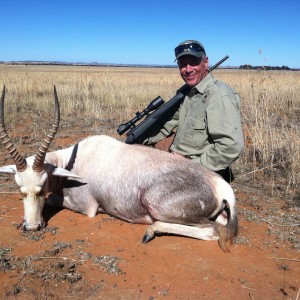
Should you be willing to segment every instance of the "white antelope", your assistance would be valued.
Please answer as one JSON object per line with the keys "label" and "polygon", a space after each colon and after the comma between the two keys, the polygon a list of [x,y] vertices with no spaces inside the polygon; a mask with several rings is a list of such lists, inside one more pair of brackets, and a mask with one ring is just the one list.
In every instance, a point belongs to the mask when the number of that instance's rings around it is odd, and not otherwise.
{"label": "white antelope", "polygon": [[106,213],[131,223],[138,223],[151,224],[147,229],[143,238],[144,243],[149,242],[158,233],[167,233],[191,237],[204,240],[219,240],[219,244],[224,251],[229,251],[226,243],[237,235],[238,223],[233,190],[228,183],[215,173],[189,160],[155,149],[138,145],[129,145],[104,135],[91,136],[68,148],[46,153],[58,129],[60,117],[57,93],[54,86],[55,110],[55,120],[49,133],[39,149],[35,157],[31,156],[25,159],[20,155],[10,140],[4,126],[4,108],[5,86],[1,97],[0,112],[0,138],[16,164],[1,167],[0,172],[15,174],[15,180],[23,195],[24,211],[23,230],[38,230],[46,226],[42,216],[42,212],[45,202],[51,206],[62,207],[93,217],[98,213]]}

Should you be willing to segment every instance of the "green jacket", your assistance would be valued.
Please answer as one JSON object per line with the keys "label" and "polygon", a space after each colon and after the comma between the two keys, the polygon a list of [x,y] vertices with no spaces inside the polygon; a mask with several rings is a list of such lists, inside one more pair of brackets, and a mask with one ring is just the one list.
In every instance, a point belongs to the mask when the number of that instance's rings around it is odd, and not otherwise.
{"label": "green jacket", "polygon": [[191,89],[190,93],[186,96],[182,104],[171,120],[165,123],[160,132],[156,136],[148,138],[144,143],[149,145],[154,144],[169,135],[177,126],[176,135],[170,150],[179,153],[208,168],[214,171],[225,169],[235,161],[243,151],[244,143],[240,115],[240,100],[239,96],[233,89],[223,82],[216,79],[209,73],[198,85]]}

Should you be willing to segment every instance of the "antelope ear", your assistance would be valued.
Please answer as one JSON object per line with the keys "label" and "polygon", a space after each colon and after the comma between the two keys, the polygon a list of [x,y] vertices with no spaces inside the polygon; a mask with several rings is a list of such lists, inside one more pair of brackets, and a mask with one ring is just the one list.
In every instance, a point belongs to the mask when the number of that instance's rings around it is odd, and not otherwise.
{"label": "antelope ear", "polygon": [[14,165],[8,165],[6,166],[0,167],[0,173],[3,173],[16,174],[16,166]]}
{"label": "antelope ear", "polygon": [[81,178],[81,177],[67,170],[62,168],[57,167],[53,170],[52,175],[63,177],[77,178]]}
{"label": "antelope ear", "polygon": [[79,178],[81,178],[81,177],[63,168],[57,167],[51,164],[47,163],[45,165],[44,163],[45,170],[47,173],[53,175],[61,177]]}

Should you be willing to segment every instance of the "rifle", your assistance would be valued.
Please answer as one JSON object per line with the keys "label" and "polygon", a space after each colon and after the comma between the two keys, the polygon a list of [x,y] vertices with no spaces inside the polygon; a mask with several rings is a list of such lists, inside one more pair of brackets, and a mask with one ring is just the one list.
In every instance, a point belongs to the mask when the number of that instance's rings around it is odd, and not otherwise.
{"label": "rifle", "polygon": [[[178,109],[180,105],[183,101],[190,88],[185,84],[177,91],[175,96],[165,103],[163,99],[159,96],[150,102],[148,106],[141,112],[137,112],[135,117],[126,123],[123,123],[118,127],[117,132],[120,136],[127,131],[126,135],[128,136],[124,143],[131,144],[142,144],[144,140],[148,137],[150,132],[152,137],[157,134],[166,122],[170,120]],[[210,72],[217,68],[221,64],[230,57],[227,55],[214,65],[207,70]],[[147,115],[147,118],[141,122],[136,126],[135,123],[140,120]],[[155,111],[152,113],[150,112]]]}

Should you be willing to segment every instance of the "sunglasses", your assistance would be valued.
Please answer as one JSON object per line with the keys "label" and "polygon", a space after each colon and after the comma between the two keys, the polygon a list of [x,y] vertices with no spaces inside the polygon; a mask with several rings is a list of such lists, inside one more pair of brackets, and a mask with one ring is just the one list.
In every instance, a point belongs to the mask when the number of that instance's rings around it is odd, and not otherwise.
{"label": "sunglasses", "polygon": [[177,46],[174,51],[175,51],[175,55],[176,57],[183,52],[187,51],[194,52],[201,52],[205,54],[205,49],[204,51],[203,47],[196,43],[187,43],[189,44],[185,44]]}

